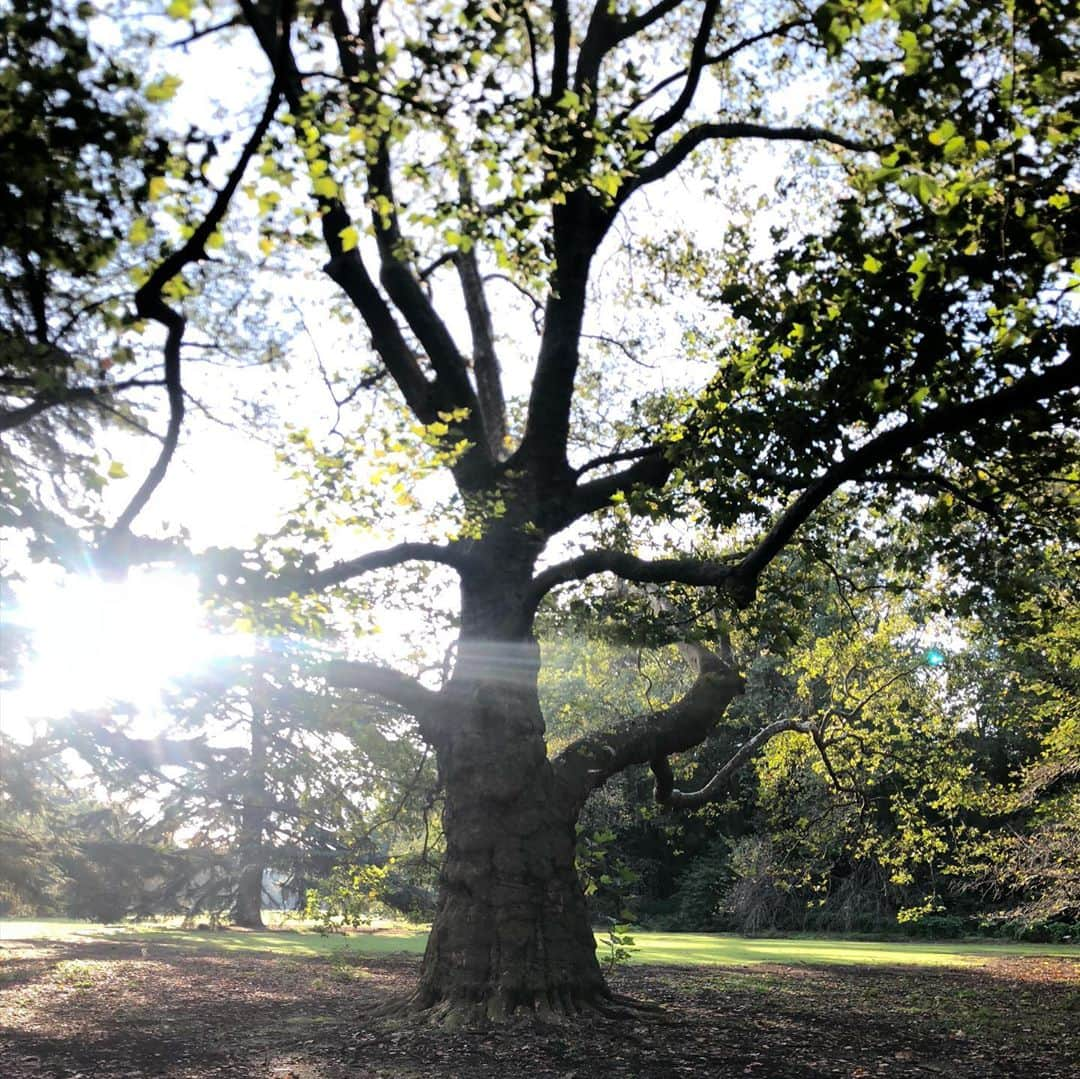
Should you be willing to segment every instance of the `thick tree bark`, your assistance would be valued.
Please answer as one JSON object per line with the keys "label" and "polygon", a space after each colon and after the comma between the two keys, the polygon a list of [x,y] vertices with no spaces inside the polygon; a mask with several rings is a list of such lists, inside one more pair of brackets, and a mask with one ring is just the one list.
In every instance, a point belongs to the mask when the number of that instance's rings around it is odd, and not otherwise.
{"label": "thick tree bark", "polygon": [[447,842],[438,907],[413,1005],[448,1025],[486,1019],[498,1020],[522,1008],[544,1015],[567,1014],[602,1006],[608,994],[598,963],[585,898],[575,870],[575,812],[557,790],[558,781],[547,757],[537,686],[539,649],[532,637],[524,601],[529,573],[500,572],[493,560],[491,575],[463,583],[463,632],[453,677],[446,689],[439,759],[445,794],[444,827]]}

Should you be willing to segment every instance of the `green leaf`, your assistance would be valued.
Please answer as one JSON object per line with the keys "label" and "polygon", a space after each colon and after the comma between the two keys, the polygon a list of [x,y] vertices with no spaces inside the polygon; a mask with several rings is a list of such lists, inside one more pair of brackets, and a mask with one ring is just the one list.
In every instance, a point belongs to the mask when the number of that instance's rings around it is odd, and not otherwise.
{"label": "green leaf", "polygon": [[956,132],[955,124],[950,120],[946,120],[928,136],[928,140],[932,145],[940,146],[944,144],[954,136]]}
{"label": "green leaf", "polygon": [[863,269],[872,274],[878,273],[882,268],[883,263],[872,255],[867,254],[863,261]]}
{"label": "green leaf", "polygon": [[122,479],[127,477],[128,475],[124,466],[121,462],[113,460],[108,469],[107,474],[110,479]]}
{"label": "green leaf", "polygon": [[323,198],[331,199],[337,197],[339,189],[337,184],[333,179],[324,176],[315,180],[313,187],[315,194]]}
{"label": "green leaf", "polygon": [[339,231],[338,235],[341,241],[342,251],[345,252],[355,249],[358,245],[359,239],[359,231],[355,226],[350,225]]}
{"label": "green leaf", "polygon": [[171,100],[175,95],[182,83],[179,77],[172,75],[163,75],[145,88],[146,99],[150,102],[157,104],[165,103]]}
{"label": "green leaf", "polygon": [[151,230],[149,223],[145,217],[138,217],[132,222],[128,232],[128,239],[132,244],[139,245],[146,243],[150,236]]}
{"label": "green leaf", "polygon": [[605,172],[593,178],[593,184],[598,191],[611,197],[616,195],[622,183],[621,177],[615,172]]}
{"label": "green leaf", "polygon": [[944,146],[943,153],[946,160],[952,160],[959,156],[964,150],[966,146],[966,141],[961,135],[955,135]]}
{"label": "green leaf", "polygon": [[474,244],[473,239],[453,229],[448,229],[443,232],[443,237],[446,243],[467,253],[471,250]]}

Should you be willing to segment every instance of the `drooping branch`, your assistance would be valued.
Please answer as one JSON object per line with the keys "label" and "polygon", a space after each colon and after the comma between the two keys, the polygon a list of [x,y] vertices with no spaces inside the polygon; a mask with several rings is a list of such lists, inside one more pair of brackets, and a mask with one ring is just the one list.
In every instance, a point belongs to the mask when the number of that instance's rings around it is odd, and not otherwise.
{"label": "drooping branch", "polygon": [[163,325],[166,331],[164,350],[164,379],[169,409],[169,422],[159,455],[142,483],[111,528],[102,547],[107,551],[112,544],[126,536],[132,523],[164,479],[179,442],[185,409],[185,400],[181,379],[181,346],[187,320],[164,301],[164,288],[189,265],[205,260],[207,243],[221,224],[251,160],[265,137],[280,99],[280,85],[274,80],[261,116],[243,148],[225,183],[217,193],[209,209],[186,242],[159,263],[136,292],[135,307],[140,316]]}

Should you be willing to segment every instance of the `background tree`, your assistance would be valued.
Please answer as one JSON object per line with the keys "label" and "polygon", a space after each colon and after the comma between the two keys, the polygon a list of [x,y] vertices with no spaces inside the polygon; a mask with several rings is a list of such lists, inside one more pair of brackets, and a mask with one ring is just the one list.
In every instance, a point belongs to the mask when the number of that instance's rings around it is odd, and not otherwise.
{"label": "background tree", "polygon": [[[214,191],[178,192],[182,238],[147,263],[134,306],[164,331],[163,370],[171,408],[162,454],[109,533],[110,549],[137,551],[126,531],[164,476],[181,426],[185,271],[203,259],[252,160],[263,161],[248,194],[266,209],[261,228],[270,245],[310,225],[326,247],[325,273],[365,332],[414,432],[374,447],[363,430],[310,453],[321,492],[269,575],[244,568],[241,554],[202,559],[249,601],[333,590],[354,596],[381,572],[428,561],[457,575],[456,645],[438,686],[370,660],[339,660],[330,681],[387,699],[410,713],[439,760],[446,846],[438,907],[413,1006],[449,1023],[528,1007],[563,1012],[610,1008],[574,864],[575,824],[589,795],[630,765],[649,764],[664,806],[703,805],[773,736],[820,725],[788,716],[761,727],[698,790],[677,790],[670,759],[706,741],[745,685],[724,642],[685,642],[691,685],[678,700],[547,753],[533,621],[550,592],[606,573],[636,584],[686,586],[733,610],[748,609],[771,566],[810,521],[827,522],[841,490],[856,506],[944,486],[961,502],[998,495],[1002,483],[1033,470],[1068,466],[1079,370],[1066,267],[1077,252],[1067,177],[1076,131],[1067,65],[1073,32],[1059,4],[994,7],[926,2],[728,5],[663,0],[648,8],[571,3],[394,7],[240,2],[224,12],[182,2],[171,9],[200,40],[219,26],[227,49],[254,42],[265,60],[262,108],[225,182]],[[710,181],[730,191],[749,143],[782,144],[804,150],[783,160],[793,199],[826,196],[766,243],[754,218],[730,230],[713,257],[690,245],[686,258],[656,259],[680,240],[626,243],[661,271],[635,296],[665,301],[662,274],[675,275],[712,316],[679,343],[679,358],[711,369],[657,394],[613,394],[617,421],[580,424],[581,391],[590,384],[592,321],[603,285],[598,268],[624,222],[647,227],[646,199],[701,157],[728,163]],[[360,467],[368,452],[397,459],[406,444],[423,469],[445,468],[455,490],[423,488],[396,464],[388,485],[412,538],[342,561],[325,519],[388,471]],[[539,341],[532,351],[492,292],[510,286],[535,304]],[[284,224],[279,209],[300,179],[310,186],[307,216]],[[350,509],[349,526],[385,522],[386,507],[366,494],[367,517]],[[696,548],[692,528],[718,532],[720,557]]]}

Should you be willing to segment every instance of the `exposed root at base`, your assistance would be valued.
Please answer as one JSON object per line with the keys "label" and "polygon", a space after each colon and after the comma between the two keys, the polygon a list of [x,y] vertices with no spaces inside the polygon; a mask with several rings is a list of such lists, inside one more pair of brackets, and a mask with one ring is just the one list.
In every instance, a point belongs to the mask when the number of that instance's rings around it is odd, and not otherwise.
{"label": "exposed root at base", "polygon": [[587,995],[553,992],[537,995],[531,1003],[508,1009],[503,997],[497,994],[481,1002],[457,999],[442,999],[429,1004],[418,991],[410,995],[385,1001],[362,1012],[363,1019],[385,1023],[396,1028],[412,1026],[432,1026],[447,1030],[475,1029],[498,1025],[565,1025],[598,1017],[615,1020],[639,1020],[664,1021],[667,1012],[659,1005],[608,992]]}

